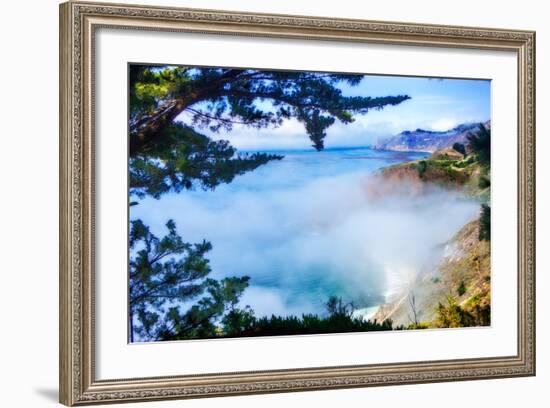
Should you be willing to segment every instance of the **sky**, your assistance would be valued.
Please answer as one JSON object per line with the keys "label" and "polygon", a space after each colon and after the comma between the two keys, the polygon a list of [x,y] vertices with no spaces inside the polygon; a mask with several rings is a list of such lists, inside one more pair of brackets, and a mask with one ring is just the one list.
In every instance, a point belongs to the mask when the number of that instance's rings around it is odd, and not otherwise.
{"label": "sky", "polygon": [[[443,79],[411,77],[366,75],[358,85],[352,86],[345,84],[338,85],[345,96],[370,96],[374,97],[406,94],[412,98],[396,106],[390,106],[379,111],[373,110],[364,115],[355,115],[355,121],[347,125],[337,122],[327,130],[325,144],[326,148],[335,147],[369,146],[384,138],[397,134],[405,130],[414,130],[418,128],[437,131],[445,131],[463,123],[484,122],[490,119],[491,105],[490,93],[491,81],[485,80]],[[279,128],[257,129],[236,125],[230,133],[222,130],[218,133],[209,132],[206,128],[200,131],[213,138],[229,140],[239,150],[300,149],[311,147],[311,143],[306,134],[303,125],[293,119],[285,121]],[[189,119],[186,113],[182,113],[177,119],[189,123]]]}

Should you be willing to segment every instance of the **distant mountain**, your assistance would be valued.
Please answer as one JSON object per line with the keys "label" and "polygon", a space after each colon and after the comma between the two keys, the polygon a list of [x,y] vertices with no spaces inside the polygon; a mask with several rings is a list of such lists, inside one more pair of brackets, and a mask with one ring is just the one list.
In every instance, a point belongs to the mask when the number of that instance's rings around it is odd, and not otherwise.
{"label": "distant mountain", "polygon": [[[469,123],[459,125],[452,129],[445,131],[434,131],[419,129],[412,131],[407,130],[387,139],[378,142],[373,148],[380,150],[405,151],[420,151],[433,153],[437,150],[452,146],[455,142],[466,143],[466,139],[467,135],[478,127],[480,123]],[[486,121],[485,125],[490,127],[490,121]]]}

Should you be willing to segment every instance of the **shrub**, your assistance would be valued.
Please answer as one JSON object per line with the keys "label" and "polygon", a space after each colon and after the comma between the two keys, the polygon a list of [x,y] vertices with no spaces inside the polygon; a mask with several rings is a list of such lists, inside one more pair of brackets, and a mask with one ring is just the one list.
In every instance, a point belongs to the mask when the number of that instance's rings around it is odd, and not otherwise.
{"label": "shrub", "polygon": [[464,327],[465,323],[464,312],[456,302],[456,299],[452,296],[448,294],[447,299],[447,304],[445,305],[440,302],[436,310],[437,314],[436,323],[438,327],[447,328]]}
{"label": "shrub", "polygon": [[346,304],[340,298],[330,297],[326,305],[328,315],[322,316],[315,314],[304,314],[300,316],[275,316],[256,318],[253,312],[249,307],[242,309],[232,309],[222,321],[222,331],[217,337],[244,337],[308,334],[339,333],[373,331],[401,330],[406,328],[402,326],[393,326],[393,322],[389,318],[381,322],[367,320],[353,315],[354,308],[350,303]]}
{"label": "shrub", "polygon": [[471,327],[476,326],[486,326],[490,325],[490,319],[491,315],[490,302],[484,303],[482,301],[482,297],[477,295],[471,298],[467,303],[468,308],[467,310],[458,305],[454,296],[448,295],[446,305],[439,303],[436,312],[437,316],[436,317],[435,324],[437,327],[444,328]]}
{"label": "shrub", "polygon": [[420,178],[422,178],[427,169],[427,162],[424,160],[422,160],[418,162],[418,173]]}
{"label": "shrub", "polygon": [[478,183],[478,187],[481,189],[483,189],[487,188],[491,185],[490,180],[491,179],[487,176],[480,176]]}
{"label": "shrub", "polygon": [[490,206],[486,204],[481,204],[480,218],[479,220],[480,224],[479,233],[479,241],[489,241],[491,237],[491,210]]}
{"label": "shrub", "polygon": [[468,156],[466,159],[458,161],[454,164],[455,167],[460,168],[464,168],[473,163],[474,162],[474,158],[472,156]]}
{"label": "shrub", "polygon": [[466,151],[464,144],[457,142],[455,142],[452,147],[454,150],[464,155],[465,158],[467,154]]}
{"label": "shrub", "polygon": [[457,293],[459,297],[460,296],[464,295],[466,291],[466,287],[464,281],[462,281],[457,289]]}
{"label": "shrub", "polygon": [[487,295],[483,295],[478,293],[470,298],[465,304],[465,308],[470,315],[472,316],[473,320],[473,324],[480,326],[486,326],[490,325],[490,301]]}
{"label": "shrub", "polygon": [[418,323],[413,323],[408,326],[407,325],[407,330],[413,330],[424,329],[428,329],[429,327],[428,323],[420,322]]}
{"label": "shrub", "polygon": [[475,154],[480,163],[486,165],[490,165],[491,151],[490,152],[491,144],[491,130],[482,124],[480,124],[476,132],[468,134],[467,138],[469,147]]}

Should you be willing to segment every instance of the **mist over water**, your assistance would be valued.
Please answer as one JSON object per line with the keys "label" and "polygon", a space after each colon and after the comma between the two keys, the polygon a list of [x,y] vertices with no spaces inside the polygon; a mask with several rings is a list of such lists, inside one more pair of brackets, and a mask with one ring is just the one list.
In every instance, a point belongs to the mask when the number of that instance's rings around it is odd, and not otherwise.
{"label": "mist over water", "polygon": [[366,148],[312,150],[271,151],[285,156],[283,160],[272,162],[211,191],[198,190],[166,195],[159,200],[147,198],[131,209],[131,219],[140,218],[159,236],[165,235],[165,222],[172,218],[176,223],[178,231],[186,242],[210,241],[214,249],[206,256],[210,259],[213,278],[250,275],[250,283],[241,300],[242,305],[250,305],[257,316],[314,313],[324,313],[324,305],[329,296],[337,296],[361,308],[376,306],[408,282],[432,261],[439,246],[449,239],[467,222],[478,216],[479,205],[448,192],[435,190],[431,193],[415,197],[396,195],[374,199],[367,192],[366,188],[376,170],[389,165],[422,158],[427,154],[376,151]]}

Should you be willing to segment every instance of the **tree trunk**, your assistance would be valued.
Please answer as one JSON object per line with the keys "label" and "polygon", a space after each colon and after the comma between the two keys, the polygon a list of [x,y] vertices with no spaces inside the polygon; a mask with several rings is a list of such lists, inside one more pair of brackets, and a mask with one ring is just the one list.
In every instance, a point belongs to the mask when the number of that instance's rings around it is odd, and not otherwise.
{"label": "tree trunk", "polygon": [[140,119],[130,124],[129,134],[130,140],[130,155],[145,151],[153,144],[163,128],[171,123],[190,103],[181,99],[176,100],[169,100],[160,105],[158,109],[152,114]]}
{"label": "tree trunk", "polygon": [[188,91],[186,95],[163,102],[154,113],[138,119],[134,123],[130,123],[129,135],[130,139],[130,156],[142,152],[146,151],[152,147],[159,136],[163,128],[172,123],[177,116],[188,107],[202,100],[221,95],[225,84],[234,80],[243,72],[241,70],[231,69],[206,86]]}

